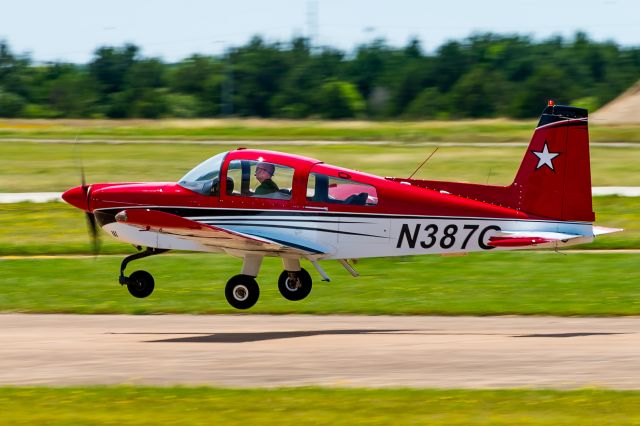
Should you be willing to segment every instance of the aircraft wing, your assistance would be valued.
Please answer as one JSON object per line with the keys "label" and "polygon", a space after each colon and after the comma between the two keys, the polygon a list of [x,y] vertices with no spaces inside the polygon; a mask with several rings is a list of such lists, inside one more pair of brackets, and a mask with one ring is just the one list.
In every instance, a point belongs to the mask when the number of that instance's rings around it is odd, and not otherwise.
{"label": "aircraft wing", "polygon": [[313,255],[325,253],[323,249],[312,244],[302,244],[298,242],[278,240],[235,231],[222,227],[209,225],[195,221],[176,215],[151,209],[127,209],[116,214],[115,218],[117,222],[140,228],[144,231],[151,231],[175,235],[182,238],[195,240],[200,243],[225,249],[243,251],[265,251],[280,254]]}
{"label": "aircraft wing", "polygon": [[585,235],[550,232],[518,232],[502,231],[489,238],[488,245],[495,247],[522,247],[535,246],[548,243],[561,242],[565,242],[572,239],[586,237]]}

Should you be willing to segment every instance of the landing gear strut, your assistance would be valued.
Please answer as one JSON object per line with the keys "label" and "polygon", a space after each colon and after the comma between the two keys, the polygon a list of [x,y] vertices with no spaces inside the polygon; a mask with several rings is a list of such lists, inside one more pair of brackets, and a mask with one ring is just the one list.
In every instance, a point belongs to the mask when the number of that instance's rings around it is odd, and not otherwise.
{"label": "landing gear strut", "polygon": [[126,285],[128,290],[131,295],[137,298],[144,298],[149,296],[154,290],[154,281],[153,277],[149,272],[142,270],[135,271],[128,277],[124,275],[124,271],[129,262],[139,259],[160,254],[168,251],[168,249],[148,248],[146,250],[126,257],[121,263],[119,281],[120,285]]}

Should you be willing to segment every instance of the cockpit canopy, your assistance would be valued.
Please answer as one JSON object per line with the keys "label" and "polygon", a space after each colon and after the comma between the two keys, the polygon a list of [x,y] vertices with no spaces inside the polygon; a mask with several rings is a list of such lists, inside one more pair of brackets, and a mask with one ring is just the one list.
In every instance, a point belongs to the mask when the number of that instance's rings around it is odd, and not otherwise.
{"label": "cockpit canopy", "polygon": [[177,182],[180,186],[203,195],[211,195],[214,190],[219,184],[219,179],[221,167],[228,153],[227,151],[216,155],[206,160],[198,165],[190,171],[182,178]]}
{"label": "cockpit canopy", "polygon": [[[247,197],[288,201],[298,197],[298,201],[304,200],[306,194],[306,203],[322,205],[326,207],[340,205],[378,206],[378,191],[370,176],[366,176],[359,172],[325,164],[310,158],[268,151],[239,149],[218,154],[199,164],[186,174],[177,184],[183,187],[205,196],[220,196],[231,199],[238,197]],[[225,179],[225,194],[220,194],[220,179]],[[222,177],[223,164],[225,173]],[[297,180],[293,176],[300,176]]]}

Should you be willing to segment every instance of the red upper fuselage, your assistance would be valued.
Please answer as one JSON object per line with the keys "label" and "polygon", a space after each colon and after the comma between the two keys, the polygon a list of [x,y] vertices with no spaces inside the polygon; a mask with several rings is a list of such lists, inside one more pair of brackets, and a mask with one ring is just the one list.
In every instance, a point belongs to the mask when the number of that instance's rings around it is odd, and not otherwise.
{"label": "red upper fuselage", "polygon": [[[389,179],[357,171],[325,164],[317,160],[301,156],[265,150],[238,149],[228,152],[220,168],[220,189],[218,195],[202,194],[186,188],[177,183],[101,183],[91,185],[88,192],[81,187],[72,188],[63,194],[65,201],[81,209],[91,212],[98,209],[155,206],[198,207],[231,209],[294,210],[321,209],[326,211],[413,215],[477,217],[514,218],[525,219],[530,217],[526,213],[513,209],[437,191],[410,184],[408,180],[403,184],[400,179]],[[289,199],[258,198],[236,194],[226,194],[228,164],[235,160],[263,161],[288,167],[294,170]],[[309,176],[311,171],[339,179],[345,179],[374,187],[377,193],[377,203],[373,205],[361,205],[339,204],[315,201],[306,196]]]}

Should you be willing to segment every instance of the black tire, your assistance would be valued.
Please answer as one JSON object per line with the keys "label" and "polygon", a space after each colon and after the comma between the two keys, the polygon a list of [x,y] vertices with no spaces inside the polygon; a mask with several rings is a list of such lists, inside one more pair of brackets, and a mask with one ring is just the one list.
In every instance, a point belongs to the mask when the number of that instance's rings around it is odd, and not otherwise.
{"label": "black tire", "polygon": [[248,309],[255,305],[258,300],[260,292],[259,287],[254,277],[240,274],[232,277],[227,283],[225,289],[225,295],[227,300],[230,305],[237,309]]}
{"label": "black tire", "polygon": [[143,270],[139,270],[132,273],[128,279],[127,286],[129,293],[133,296],[137,298],[145,298],[152,294],[154,287],[154,280],[153,276],[149,273]]}
{"label": "black tire", "polygon": [[297,301],[302,300],[308,296],[312,289],[312,278],[306,270],[302,268],[301,270],[295,272],[296,277],[296,281],[292,282],[289,271],[283,271],[280,275],[278,282],[278,287],[280,292],[283,297],[291,301]]}

